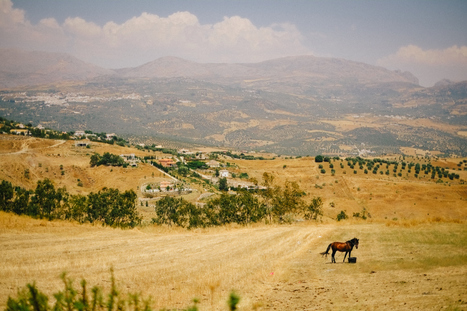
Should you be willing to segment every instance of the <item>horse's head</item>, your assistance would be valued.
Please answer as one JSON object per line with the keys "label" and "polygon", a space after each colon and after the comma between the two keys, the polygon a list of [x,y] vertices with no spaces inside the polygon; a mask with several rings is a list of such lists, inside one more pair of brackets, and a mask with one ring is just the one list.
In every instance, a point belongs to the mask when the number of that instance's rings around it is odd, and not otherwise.
{"label": "horse's head", "polygon": [[358,249],[359,241],[359,239],[355,238],[351,240],[353,244],[356,248],[357,249]]}

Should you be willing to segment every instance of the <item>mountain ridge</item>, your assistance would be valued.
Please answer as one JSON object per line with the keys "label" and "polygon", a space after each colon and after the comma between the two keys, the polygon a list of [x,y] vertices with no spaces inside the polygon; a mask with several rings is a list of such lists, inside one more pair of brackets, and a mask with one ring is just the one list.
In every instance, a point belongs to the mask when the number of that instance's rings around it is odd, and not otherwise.
{"label": "mountain ridge", "polygon": [[96,77],[116,74],[113,70],[106,69],[93,64],[87,63],[69,54],[37,51],[27,51],[16,49],[0,49],[0,87],[5,88],[24,86],[29,86],[60,82],[65,81],[79,81],[88,80]]}
{"label": "mountain ridge", "polygon": [[170,56],[162,57],[136,67],[116,69],[106,69],[93,64],[87,63],[69,54],[35,51],[27,51],[15,49],[0,49],[0,59],[4,60],[0,64],[0,87],[5,88],[24,86],[29,86],[66,81],[86,81],[97,77],[114,76],[125,78],[172,78],[179,77],[199,79],[225,84],[243,84],[247,81],[268,78],[277,82],[285,77],[306,80],[300,83],[319,82],[323,80],[347,80],[356,83],[373,84],[393,82],[400,82],[418,85],[418,79],[409,72],[391,71],[385,68],[338,58],[325,58],[308,55],[284,57],[255,63],[199,63],[176,57]]}

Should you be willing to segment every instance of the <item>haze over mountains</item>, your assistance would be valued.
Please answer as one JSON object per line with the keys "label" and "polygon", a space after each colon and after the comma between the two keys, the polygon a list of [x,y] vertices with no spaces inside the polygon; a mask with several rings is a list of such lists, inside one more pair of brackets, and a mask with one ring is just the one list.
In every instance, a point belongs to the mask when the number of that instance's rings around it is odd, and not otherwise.
{"label": "haze over mountains", "polygon": [[0,88],[7,88],[21,86],[41,85],[49,83],[72,80],[77,81],[90,79],[99,76],[115,74],[112,70],[108,70],[92,64],[86,63],[73,56],[63,53],[38,52],[36,51],[32,52],[15,49],[0,49]]}
{"label": "haze over mountains", "polygon": [[205,64],[197,63],[174,57],[163,57],[137,67],[111,70],[84,62],[71,55],[62,53],[32,52],[13,49],[0,49],[0,87],[4,88],[20,86],[37,85],[68,80],[87,80],[101,76],[116,76],[124,78],[172,78],[179,77],[199,79],[214,82],[222,82],[227,84],[238,83],[249,83],[244,80],[268,79],[273,80],[287,79],[293,77],[313,81],[334,79],[339,80],[346,79],[361,83],[379,83],[398,82],[418,84],[418,79],[410,73],[404,72],[391,71],[381,67],[340,59],[305,56],[287,57],[256,63],[232,64],[211,63]]}
{"label": "haze over mountains", "polygon": [[287,57],[256,63],[197,63],[174,57],[163,57],[137,67],[108,70],[88,63],[66,54],[9,50],[0,50],[0,89],[3,89],[0,102],[0,115],[23,122],[41,123],[52,128],[69,131],[88,129],[97,132],[112,132],[147,143],[158,142],[162,137],[196,143],[252,150],[261,150],[284,154],[302,155],[323,153],[339,155],[401,153],[404,148],[411,148],[422,154],[467,155],[467,82],[441,81],[432,88],[420,87],[417,78],[408,72],[391,71],[384,68],[342,59],[303,56]]}

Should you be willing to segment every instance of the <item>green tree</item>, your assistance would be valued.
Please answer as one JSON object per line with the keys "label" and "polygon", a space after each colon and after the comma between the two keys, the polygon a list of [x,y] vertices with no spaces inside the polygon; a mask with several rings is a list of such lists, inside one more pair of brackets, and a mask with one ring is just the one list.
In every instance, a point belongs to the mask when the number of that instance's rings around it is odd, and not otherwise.
{"label": "green tree", "polygon": [[[177,173],[182,176],[185,177],[188,175],[189,171],[189,170],[186,166],[182,165],[180,165],[177,170]],[[179,161],[178,163],[180,163]]]}
{"label": "green tree", "polygon": [[175,225],[181,225],[183,228],[185,219],[183,216],[185,202],[183,198],[175,198],[167,196],[156,202],[155,210],[156,214],[156,218],[154,218],[154,222],[158,224],[166,224],[170,226]]}
{"label": "green tree", "polygon": [[185,222],[183,224],[189,229],[200,227],[205,227],[209,225],[210,225],[209,221],[206,215],[206,211],[204,208],[200,208],[194,204],[185,201],[185,203],[183,206],[182,219],[183,217]]}
{"label": "green tree", "polygon": [[77,195],[71,195],[70,197],[69,204],[69,208],[66,214],[66,219],[74,220],[80,223],[84,223],[86,221],[88,204],[87,201],[87,197],[83,195],[79,194]]}
{"label": "green tree", "polygon": [[304,215],[306,220],[307,219],[317,220],[318,217],[323,215],[323,209],[322,211],[323,204],[322,199],[319,197],[314,197],[309,205],[306,206]]}
{"label": "green tree", "polygon": [[91,167],[97,166],[99,162],[101,157],[100,156],[98,153],[94,153],[91,157],[90,162]]}
{"label": "green tree", "polygon": [[29,214],[32,216],[36,216],[40,218],[46,218],[50,220],[60,217],[62,203],[67,200],[68,194],[64,187],[57,190],[55,190],[53,183],[47,178],[42,181],[38,181],[35,191],[30,203]]}
{"label": "green tree", "polygon": [[236,222],[245,225],[251,223],[255,223],[260,221],[265,217],[266,211],[264,205],[260,202],[258,198],[248,191],[245,190],[240,192],[241,193],[233,198],[235,198],[235,202],[237,209],[237,217]]}
{"label": "green tree", "polygon": [[301,211],[303,206],[303,198],[302,200],[303,191],[299,187],[297,183],[295,182],[286,181],[283,190],[279,187],[276,187],[273,199],[273,206],[272,210],[274,215],[281,218],[286,214]]}
{"label": "green tree", "polygon": [[227,193],[222,193],[220,197],[210,200],[205,208],[207,212],[207,217],[210,221],[210,225],[222,225],[232,223],[237,223],[243,225],[260,221],[265,216],[265,210],[263,205],[259,201],[257,197],[253,196],[253,194],[247,191],[240,191],[240,193],[236,195],[231,195]]}
{"label": "green tree", "polygon": [[266,215],[269,217],[269,221],[272,222],[272,207],[273,207],[272,203],[274,195],[274,177],[273,175],[266,172],[264,172],[262,177],[263,179],[262,185],[266,188],[265,190],[261,192],[262,197],[263,199],[265,210]]}
{"label": "green tree", "polygon": [[87,220],[91,222],[99,221],[106,225],[117,227],[134,227],[141,222],[141,218],[138,213],[136,207],[136,201],[137,195],[133,190],[129,190],[122,193],[117,189],[108,188],[104,188],[97,193],[91,193],[88,195],[87,216]]}
{"label": "green tree", "polygon": [[15,199],[13,203],[13,212],[19,215],[26,214],[28,213],[28,210],[30,202],[30,196],[32,192],[25,189],[24,188],[16,187],[15,192]]}
{"label": "green tree", "polygon": [[244,179],[248,179],[249,177],[250,176],[246,173],[244,172],[239,174],[239,178]]}
{"label": "green tree", "polygon": [[219,190],[223,191],[227,191],[229,187],[228,186],[228,182],[226,177],[222,178],[220,178],[219,181]]}
{"label": "green tree", "polygon": [[324,161],[324,157],[321,155],[317,155],[315,158],[315,162],[320,163],[318,162],[323,162]]}
{"label": "green tree", "polygon": [[3,180],[0,184],[0,210],[2,210],[8,212],[12,210],[13,208],[13,204],[14,190],[12,184],[7,181]]}

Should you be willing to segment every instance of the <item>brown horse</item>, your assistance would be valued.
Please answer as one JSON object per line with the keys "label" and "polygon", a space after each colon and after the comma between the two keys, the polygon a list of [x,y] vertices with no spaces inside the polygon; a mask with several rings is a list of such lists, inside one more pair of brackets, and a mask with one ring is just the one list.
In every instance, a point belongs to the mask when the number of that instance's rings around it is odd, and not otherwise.
{"label": "brown horse", "polygon": [[354,246],[358,249],[359,240],[357,238],[353,238],[353,239],[348,241],[344,243],[340,242],[334,242],[330,244],[325,252],[319,253],[322,255],[326,255],[326,258],[329,253],[329,251],[332,247],[332,263],[335,263],[335,255],[336,251],[345,252],[344,261],[345,263],[345,259],[348,253],[349,255],[349,259],[351,256],[351,252]]}

